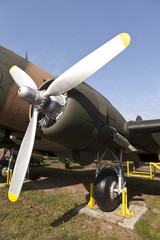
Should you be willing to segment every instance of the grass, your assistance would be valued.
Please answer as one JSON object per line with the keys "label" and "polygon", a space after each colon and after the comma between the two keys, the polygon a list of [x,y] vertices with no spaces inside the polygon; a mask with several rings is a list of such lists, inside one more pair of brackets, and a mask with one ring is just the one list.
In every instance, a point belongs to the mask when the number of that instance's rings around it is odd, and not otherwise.
{"label": "grass", "polygon": [[149,198],[146,200],[147,202],[148,209],[146,213],[142,218],[140,222],[137,224],[136,229],[137,231],[144,240],[160,240],[160,196],[157,196],[155,201],[151,198]]}
{"label": "grass", "polygon": [[[124,229],[118,225],[109,223],[105,220],[101,219],[97,219],[84,214],[77,214],[76,209],[79,206],[86,203],[86,193],[78,192],[72,192],[68,193],[64,191],[63,186],[59,185],[49,191],[44,191],[40,188],[34,188],[33,185],[28,184],[24,184],[19,200],[15,203],[10,203],[7,198],[8,185],[0,189],[0,240],[30,240],[49,239],[78,240],[82,239],[87,240],[111,240],[142,239],[160,240],[160,185],[159,181],[144,180],[132,178],[134,179],[127,179],[129,194],[129,200],[132,201],[137,194],[147,203],[148,210],[136,226],[135,231]],[[88,185],[94,178],[95,168],[94,164],[87,168],[86,167],[80,168],[76,165],[71,166],[71,169],[66,170],[64,165],[53,160],[52,163],[47,162],[43,165],[39,167],[33,167],[30,172],[32,178],[43,176],[48,176],[52,180],[57,182],[62,181],[65,187],[69,179],[75,184],[82,183]]]}
{"label": "grass", "polygon": [[[80,193],[70,194],[59,191],[55,191],[49,192],[34,189],[28,184],[24,184],[19,200],[15,203],[10,203],[7,198],[8,185],[0,189],[0,239],[3,240],[15,239],[19,240],[57,239],[84,239],[86,240],[95,239],[104,240],[102,239],[116,240],[116,238],[105,236],[101,233],[98,232],[98,228],[95,229],[91,227],[89,230],[87,227],[89,223],[92,227],[92,219],[85,214],[77,215],[76,209],[78,206],[86,202],[86,196]],[[64,170],[64,166],[65,165],[53,162],[51,166],[45,163],[45,165],[38,167],[33,167],[31,170],[31,177],[33,178],[41,176],[48,176],[56,178],[62,178],[64,179],[71,178],[79,183],[81,178],[84,182],[84,177],[88,175],[91,179],[94,174],[93,170],[86,170],[77,166],[75,170]],[[53,164],[55,168],[53,169]]]}
{"label": "grass", "polygon": [[137,230],[138,232],[142,238],[142,239],[147,240],[159,240],[160,238],[160,230],[158,229],[155,228],[157,227],[153,227],[152,224],[151,225],[149,218],[148,220],[144,218],[143,218],[137,226]]}
{"label": "grass", "polygon": [[85,202],[85,199],[81,195],[77,196],[62,193],[56,194],[52,193],[45,193],[41,191],[30,191],[29,194],[24,189],[19,200],[13,204],[8,201],[6,197],[6,193],[9,187],[5,187],[0,189],[1,200],[0,203],[0,222],[1,222],[0,226],[1,240],[6,239],[6,240],[13,239],[29,240],[34,239],[83,239],[87,240],[94,239],[107,239],[114,240],[115,238],[103,236],[103,235],[98,233],[98,229],[93,230],[93,229],[88,230],[87,225],[91,223],[91,219],[87,216],[85,214],[77,215],[77,212],[75,211],[76,207]]}

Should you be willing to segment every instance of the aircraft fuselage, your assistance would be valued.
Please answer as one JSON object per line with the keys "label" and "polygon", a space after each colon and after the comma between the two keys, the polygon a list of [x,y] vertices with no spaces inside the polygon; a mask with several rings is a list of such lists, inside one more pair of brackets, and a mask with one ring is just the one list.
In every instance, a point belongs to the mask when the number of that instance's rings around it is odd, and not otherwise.
{"label": "aircraft fuselage", "polygon": [[[35,144],[35,150],[54,152],[69,152],[83,150],[81,151],[87,150],[90,154],[90,151],[103,151],[108,147],[117,147],[119,148],[113,140],[113,132],[116,131],[130,141],[138,150],[146,151],[148,150],[143,148],[144,139],[144,135],[143,133],[139,141],[137,137],[134,140],[134,132],[127,127],[127,123],[123,117],[112,105],[109,101],[94,89],[85,83],[81,83],[81,84],[67,92],[67,102],[63,113],[59,120],[52,125],[38,132]],[[18,138],[13,143],[20,145],[24,133],[29,123],[30,105],[18,97],[17,93],[18,88],[9,73],[9,69],[14,65],[18,66],[28,74],[34,81],[39,88],[43,87],[44,89],[46,84],[50,84],[56,78],[52,75],[25,59],[19,56],[13,52],[2,47],[0,47],[0,140],[1,146],[5,146],[5,140],[10,138],[11,135],[15,135]],[[145,141],[152,142],[154,149],[149,149],[149,153],[160,153],[159,143],[159,133],[153,136],[150,131]],[[8,144],[12,144],[12,139]]]}

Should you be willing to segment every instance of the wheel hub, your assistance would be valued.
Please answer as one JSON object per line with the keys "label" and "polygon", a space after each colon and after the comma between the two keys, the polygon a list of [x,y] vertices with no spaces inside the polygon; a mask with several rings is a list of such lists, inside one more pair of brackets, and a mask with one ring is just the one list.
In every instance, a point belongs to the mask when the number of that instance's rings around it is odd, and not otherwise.
{"label": "wheel hub", "polygon": [[113,181],[110,187],[110,196],[112,200],[116,199],[118,195],[117,191],[116,191],[118,186],[116,182],[114,181]]}
{"label": "wheel hub", "polygon": [[3,177],[6,177],[7,176],[7,172],[8,168],[6,167],[3,168],[1,173]]}

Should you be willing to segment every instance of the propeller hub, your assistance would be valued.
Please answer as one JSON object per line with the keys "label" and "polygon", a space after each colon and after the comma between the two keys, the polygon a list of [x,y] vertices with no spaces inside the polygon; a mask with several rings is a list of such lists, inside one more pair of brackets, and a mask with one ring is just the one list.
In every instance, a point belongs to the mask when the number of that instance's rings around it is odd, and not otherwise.
{"label": "propeller hub", "polygon": [[49,99],[47,106],[45,108],[45,113],[50,115],[54,115],[55,116],[59,114],[61,110],[62,107],[63,109],[63,105],[61,103],[61,99],[62,98],[58,97],[51,96]]}
{"label": "propeller hub", "polygon": [[67,94],[62,94],[64,95],[56,96],[50,96],[48,100],[43,106],[41,109],[40,114],[39,112],[38,125],[39,129],[43,130],[50,127],[56,123],[61,117],[65,109],[67,101]]}
{"label": "propeller hub", "polygon": [[20,87],[18,91],[18,96],[22,99],[26,101],[31,104],[32,104],[34,103],[37,96],[37,90],[34,89],[29,87]]}
{"label": "propeller hub", "polygon": [[26,87],[20,87],[18,91],[18,96],[22,99],[35,106],[38,106],[39,108],[39,109],[44,107],[44,106],[48,100],[49,99],[44,98],[43,92],[45,91],[39,91],[29,87],[24,86]]}

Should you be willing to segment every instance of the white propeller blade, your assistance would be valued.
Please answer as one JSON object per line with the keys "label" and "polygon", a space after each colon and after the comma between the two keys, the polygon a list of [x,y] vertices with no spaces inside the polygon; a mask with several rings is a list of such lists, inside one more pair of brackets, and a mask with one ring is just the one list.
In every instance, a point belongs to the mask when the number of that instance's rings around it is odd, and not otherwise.
{"label": "white propeller blade", "polygon": [[34,107],[33,111],[33,115],[31,120],[29,124],[26,132],[24,137],[19,151],[14,169],[13,175],[10,186],[8,194],[8,197],[10,201],[14,202],[18,199],[24,180],[27,170],[32,152],[33,147],[35,138],[36,130],[37,125],[38,111],[37,107]]}
{"label": "white propeller blade", "polygon": [[121,33],[97,49],[67,70],[54,81],[53,82],[44,93],[44,96],[47,97],[51,95],[55,95],[53,96],[59,95],[73,88],[78,85],[89,77],[101,68],[121,52],[129,45],[130,41],[130,36],[126,33]]}
{"label": "white propeller blade", "polygon": [[26,87],[26,86],[34,89],[37,90],[37,87],[35,83],[32,79],[28,74],[18,67],[17,66],[13,66],[9,71],[14,80],[19,87]]}

